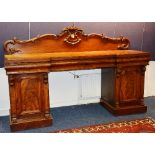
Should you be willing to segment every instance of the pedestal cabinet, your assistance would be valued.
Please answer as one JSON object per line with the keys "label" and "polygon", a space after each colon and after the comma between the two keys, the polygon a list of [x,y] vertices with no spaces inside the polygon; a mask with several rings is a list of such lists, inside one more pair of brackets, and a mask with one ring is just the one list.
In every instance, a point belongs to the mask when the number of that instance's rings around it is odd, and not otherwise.
{"label": "pedestal cabinet", "polygon": [[143,98],[144,90],[144,82],[145,66],[126,66],[128,67],[114,68],[102,69],[101,88],[101,104],[110,111],[114,114],[117,115],[129,114],[141,112],[146,112],[147,108],[144,104]]}
{"label": "pedestal cabinet", "polygon": [[11,108],[10,115],[10,124],[12,131],[16,130],[27,129],[31,128],[31,126],[36,127],[47,126],[51,124],[52,122],[52,118],[50,114],[49,103],[48,79],[48,74],[46,73],[39,73],[35,74],[25,74],[9,75],[9,83]]}

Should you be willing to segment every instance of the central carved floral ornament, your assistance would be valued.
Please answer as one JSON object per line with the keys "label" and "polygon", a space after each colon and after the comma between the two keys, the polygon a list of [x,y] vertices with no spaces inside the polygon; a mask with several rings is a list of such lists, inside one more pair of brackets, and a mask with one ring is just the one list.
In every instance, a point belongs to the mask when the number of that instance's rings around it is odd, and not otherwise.
{"label": "central carved floral ornament", "polygon": [[68,35],[64,40],[65,42],[71,45],[74,45],[80,42],[82,40],[78,37],[77,33],[81,33],[82,35],[83,31],[82,30],[74,26],[69,26],[71,27],[66,27],[63,31],[63,32],[68,34]]}

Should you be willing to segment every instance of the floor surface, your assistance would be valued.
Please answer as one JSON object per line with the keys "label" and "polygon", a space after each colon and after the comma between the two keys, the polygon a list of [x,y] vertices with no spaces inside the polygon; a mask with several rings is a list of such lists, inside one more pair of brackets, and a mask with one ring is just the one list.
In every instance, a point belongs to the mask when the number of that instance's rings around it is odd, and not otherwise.
{"label": "floor surface", "polygon": [[[79,127],[83,126],[92,125],[103,123],[109,123],[119,121],[136,119],[148,117],[151,117],[155,119],[155,97],[148,97],[144,99],[145,101],[145,105],[147,105],[148,109],[146,113],[129,115],[123,116],[114,116],[99,104],[95,103],[83,105],[78,105],[65,107],[53,108],[52,107],[51,112],[53,116],[54,122],[53,120],[53,125],[48,127],[34,129],[21,131],[18,131],[18,133],[46,133],[52,131],[64,129]],[[7,116],[3,116],[5,117],[0,117],[0,132],[3,133],[8,133],[12,131],[10,131],[9,122],[9,117]]]}

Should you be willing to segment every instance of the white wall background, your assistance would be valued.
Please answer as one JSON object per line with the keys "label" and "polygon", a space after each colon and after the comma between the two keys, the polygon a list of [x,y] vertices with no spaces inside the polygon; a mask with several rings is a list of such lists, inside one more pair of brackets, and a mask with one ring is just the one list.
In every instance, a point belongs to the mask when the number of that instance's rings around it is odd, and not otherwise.
{"label": "white wall background", "polygon": [[[98,70],[86,70],[78,71],[66,72],[62,72],[50,73],[49,76],[49,81],[50,101],[50,106],[53,107],[57,107],[73,105],[92,103],[99,102],[100,96],[101,90],[100,92],[101,74],[100,69],[96,69]],[[8,115],[9,113],[10,105],[9,100],[9,96],[8,81],[5,70],[4,68],[0,68],[0,116]],[[148,65],[146,70],[145,77],[145,90],[144,95],[145,97],[150,96],[155,96],[155,61],[151,61],[149,67]],[[73,74],[78,75],[80,75],[79,78],[74,78]]]}

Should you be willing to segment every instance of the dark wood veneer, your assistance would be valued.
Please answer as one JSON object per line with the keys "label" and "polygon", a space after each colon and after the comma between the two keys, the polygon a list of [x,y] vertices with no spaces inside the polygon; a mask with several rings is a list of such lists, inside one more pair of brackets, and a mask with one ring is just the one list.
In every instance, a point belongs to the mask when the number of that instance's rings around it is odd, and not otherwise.
{"label": "dark wood veneer", "polygon": [[128,50],[130,43],[128,39],[124,37],[114,38],[109,38],[101,34],[85,34],[82,29],[73,26],[65,28],[59,35],[49,34],[43,35],[29,40],[21,41],[15,38],[13,40],[9,40],[4,43],[4,48],[6,52],[5,57],[5,67],[8,77],[10,93],[10,124],[12,131],[45,126],[52,124],[52,117],[50,113],[49,102],[48,79],[48,72],[63,71],[102,68],[101,94],[101,104],[111,112],[116,115],[129,114],[134,113],[145,112],[147,108],[144,104],[143,98],[144,88],[144,81],[145,67],[148,63],[150,59],[150,54],[146,52],[132,50]]}

